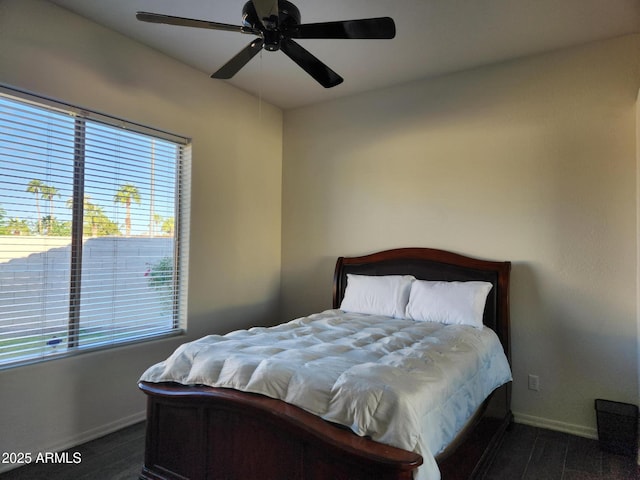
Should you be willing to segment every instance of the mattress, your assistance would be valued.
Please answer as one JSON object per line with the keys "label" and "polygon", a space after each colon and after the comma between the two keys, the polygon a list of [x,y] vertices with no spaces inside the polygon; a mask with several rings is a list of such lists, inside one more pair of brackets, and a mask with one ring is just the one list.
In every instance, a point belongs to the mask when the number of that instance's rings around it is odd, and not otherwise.
{"label": "mattress", "polygon": [[376,441],[419,453],[425,461],[415,474],[416,480],[438,480],[440,476],[434,457],[448,445],[483,401],[494,389],[511,380],[511,371],[499,339],[491,329],[344,312],[340,310],[328,310],[272,327],[257,327],[221,335],[213,335],[182,345],[166,360],[150,367],[140,379],[147,382],[175,382],[186,385],[205,385],[258,393],[293,404],[326,420],[346,426],[359,435],[369,436]]}

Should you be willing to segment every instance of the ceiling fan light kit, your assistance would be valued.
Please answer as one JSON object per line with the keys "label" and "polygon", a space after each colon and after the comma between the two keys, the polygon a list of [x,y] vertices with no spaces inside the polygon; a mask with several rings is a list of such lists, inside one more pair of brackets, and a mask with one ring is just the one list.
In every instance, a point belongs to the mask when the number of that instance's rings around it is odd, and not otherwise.
{"label": "ceiling fan light kit", "polygon": [[274,51],[280,50],[325,88],[331,88],[343,82],[343,78],[292,39],[393,39],[396,31],[393,19],[386,17],[302,24],[300,12],[296,6],[287,0],[251,0],[246,2],[242,10],[242,26],[173,16],[147,12],[137,12],[136,16],[138,20],[146,22],[228,31],[258,36],[235,56],[213,74],[211,78],[230,79],[261,50]]}

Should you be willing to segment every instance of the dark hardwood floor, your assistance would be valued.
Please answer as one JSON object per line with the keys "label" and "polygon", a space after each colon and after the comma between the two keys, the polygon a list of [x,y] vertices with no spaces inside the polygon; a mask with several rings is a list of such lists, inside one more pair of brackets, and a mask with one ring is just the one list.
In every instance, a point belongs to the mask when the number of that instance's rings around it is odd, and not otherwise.
{"label": "dark hardwood floor", "polygon": [[638,469],[634,458],[602,452],[597,441],[567,434],[518,424],[514,424],[506,434],[499,451],[483,480],[638,480]]}
{"label": "dark hardwood floor", "polygon": [[73,454],[77,452],[81,455],[81,462],[76,464],[72,463],[37,464],[33,463],[10,471],[0,475],[0,479],[6,480],[137,480],[143,462],[145,435],[145,423],[139,423],[98,439],[70,449],[69,458],[73,460]]}
{"label": "dark hardwood floor", "polygon": [[[639,479],[634,459],[601,451],[597,441],[542,429],[516,424],[507,433],[499,452],[483,480],[634,480]],[[1,480],[136,480],[142,464],[144,447],[144,423],[140,423],[99,439],[69,450],[68,458],[72,461],[76,452],[80,454],[81,462],[76,464],[31,464],[0,475]]]}

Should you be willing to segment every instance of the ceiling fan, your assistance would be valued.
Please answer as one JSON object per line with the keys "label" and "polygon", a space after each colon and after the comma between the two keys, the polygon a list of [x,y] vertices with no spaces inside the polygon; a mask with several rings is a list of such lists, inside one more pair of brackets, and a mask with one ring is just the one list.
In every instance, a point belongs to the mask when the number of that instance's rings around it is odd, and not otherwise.
{"label": "ceiling fan", "polygon": [[230,79],[263,48],[269,51],[281,50],[325,88],[333,87],[343,82],[343,78],[292,39],[391,39],[395,37],[395,24],[392,18],[386,17],[341,21],[301,24],[301,17],[298,8],[287,0],[251,0],[246,2],[242,10],[242,26],[173,16],[147,12],[137,12],[136,16],[139,21],[236,32],[254,35],[258,37],[250,42],[247,46],[212,75],[211,78]]}

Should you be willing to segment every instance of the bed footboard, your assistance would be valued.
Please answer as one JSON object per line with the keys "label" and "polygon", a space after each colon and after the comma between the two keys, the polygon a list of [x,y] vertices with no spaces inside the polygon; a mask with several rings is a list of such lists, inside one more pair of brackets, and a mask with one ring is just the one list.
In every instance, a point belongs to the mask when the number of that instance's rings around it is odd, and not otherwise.
{"label": "bed footboard", "polygon": [[423,463],[420,455],[384,445],[355,435],[348,430],[328,423],[294,406],[266,397],[230,390],[201,387],[184,388],[166,384],[150,384],[142,382],[139,387],[148,395],[148,417],[145,462],[140,478],[145,480],[222,479],[304,480],[349,479],[411,480],[414,469]]}
{"label": "bed footboard", "polygon": [[[353,434],[350,430],[327,422],[296,407],[271,398],[232,390],[206,387],[188,387],[172,384],[154,384],[142,382],[138,385],[148,396],[148,405],[145,462],[140,477],[144,480],[196,480],[205,479],[226,480],[259,478],[263,480],[371,480],[409,480],[413,478],[413,471],[422,464],[422,457],[415,453],[392,447]],[[498,388],[483,406],[476,419],[451,447],[437,458],[443,480],[480,478],[491,461],[512,418],[509,408],[510,384]]]}

